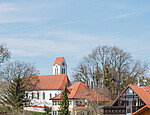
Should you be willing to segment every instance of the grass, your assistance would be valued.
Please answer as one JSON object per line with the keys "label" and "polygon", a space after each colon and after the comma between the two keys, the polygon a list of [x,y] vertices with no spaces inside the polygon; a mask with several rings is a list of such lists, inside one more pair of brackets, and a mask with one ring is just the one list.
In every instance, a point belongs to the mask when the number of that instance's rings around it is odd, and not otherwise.
{"label": "grass", "polygon": [[42,112],[38,112],[30,111],[25,111],[31,113],[33,114],[31,115],[50,115],[52,114],[47,114]]}

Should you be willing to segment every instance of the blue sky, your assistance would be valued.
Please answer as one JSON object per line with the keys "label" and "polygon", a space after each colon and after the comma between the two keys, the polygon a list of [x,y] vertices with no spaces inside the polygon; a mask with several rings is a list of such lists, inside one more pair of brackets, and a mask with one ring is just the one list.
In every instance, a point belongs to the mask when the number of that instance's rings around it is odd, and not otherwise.
{"label": "blue sky", "polygon": [[150,62],[150,1],[148,0],[142,1],[144,0],[0,0],[0,43],[6,43],[7,47],[11,50],[12,56],[11,60],[19,60],[31,63],[35,63],[41,74],[52,74],[52,66],[54,62],[56,57],[64,56],[67,62],[68,66],[68,74],[70,78],[74,67],[78,64],[81,58],[85,56],[92,51],[92,49],[100,45],[116,46],[132,54],[132,55],[135,60],[138,59],[142,61]]}

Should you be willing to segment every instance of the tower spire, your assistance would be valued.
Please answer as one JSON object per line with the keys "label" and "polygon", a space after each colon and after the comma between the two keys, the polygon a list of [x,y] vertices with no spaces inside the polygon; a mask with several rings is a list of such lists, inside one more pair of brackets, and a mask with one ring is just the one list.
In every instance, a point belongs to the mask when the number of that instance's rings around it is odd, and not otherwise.
{"label": "tower spire", "polygon": [[67,74],[67,65],[64,57],[57,57],[53,65],[53,75],[62,74]]}

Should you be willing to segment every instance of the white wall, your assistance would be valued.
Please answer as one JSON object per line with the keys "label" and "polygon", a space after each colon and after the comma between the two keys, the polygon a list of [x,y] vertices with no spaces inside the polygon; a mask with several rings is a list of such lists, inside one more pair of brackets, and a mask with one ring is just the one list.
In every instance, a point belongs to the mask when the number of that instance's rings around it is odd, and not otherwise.
{"label": "white wall", "polygon": [[[75,112],[75,115],[77,114],[77,111],[74,110],[74,107],[78,106],[76,105],[76,101],[80,102],[81,100],[82,102],[82,104],[85,105],[85,100],[83,99],[70,99],[68,100],[72,102],[71,106],[70,104],[69,106],[69,110],[71,113],[69,114],[74,115]],[[52,113],[53,115],[53,111],[58,111],[60,106],[58,105],[52,105]],[[84,115],[87,115],[87,112],[84,112]],[[59,100],[52,100],[55,101],[61,101]],[[86,105],[86,107],[87,107],[87,106]]]}
{"label": "white wall", "polygon": [[[61,93],[62,90],[40,90],[38,91],[37,91],[28,92],[28,98],[31,99],[31,104],[33,105],[42,106],[47,105],[45,106],[51,107],[52,105],[52,100],[50,100],[50,93],[52,96],[52,98],[55,97],[55,94],[59,95],[57,94]],[[37,92],[39,92],[39,99],[37,99]],[[32,99],[32,92],[34,93],[34,99]],[[45,99],[43,99],[43,91],[45,94]]]}

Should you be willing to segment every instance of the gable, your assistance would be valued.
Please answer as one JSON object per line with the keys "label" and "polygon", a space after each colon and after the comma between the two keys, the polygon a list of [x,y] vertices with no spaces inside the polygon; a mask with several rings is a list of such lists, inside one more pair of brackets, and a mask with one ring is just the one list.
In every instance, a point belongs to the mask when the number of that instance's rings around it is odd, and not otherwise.
{"label": "gable", "polygon": [[[126,96],[129,96],[127,97],[132,96],[130,97],[134,96],[135,98],[135,99],[139,97],[140,101],[141,99],[141,104],[146,105],[144,104],[149,104],[150,102],[150,95],[149,88],[148,90],[149,86],[138,87],[140,86],[134,85],[128,85],[121,93],[115,100],[111,105],[111,106],[115,106],[118,101],[119,104],[118,100]],[[145,88],[147,87],[148,87],[148,88]]]}

